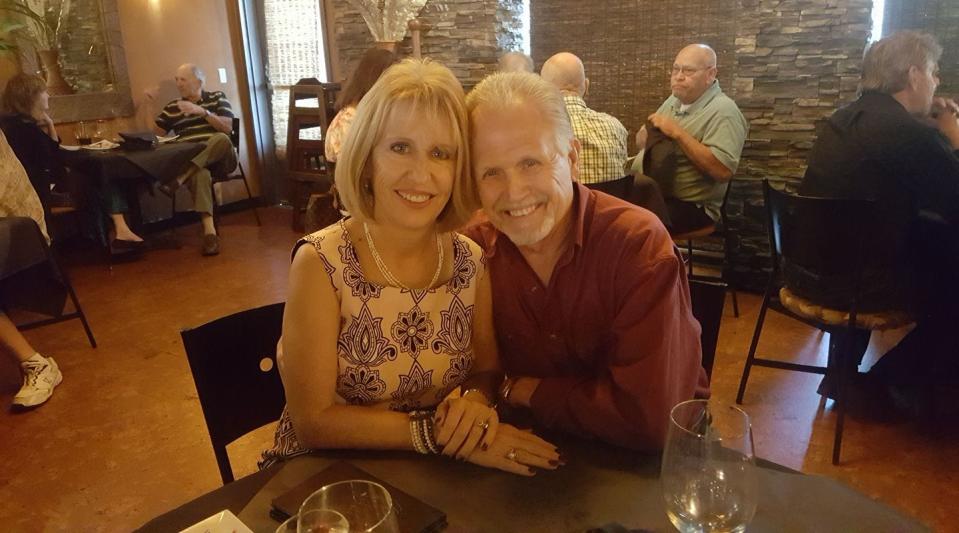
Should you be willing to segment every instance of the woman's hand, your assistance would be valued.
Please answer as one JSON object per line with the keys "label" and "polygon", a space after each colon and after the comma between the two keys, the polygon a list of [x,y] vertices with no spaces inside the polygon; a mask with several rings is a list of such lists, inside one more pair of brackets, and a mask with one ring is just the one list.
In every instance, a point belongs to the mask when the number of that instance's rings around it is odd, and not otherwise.
{"label": "woman's hand", "polygon": [[482,402],[468,399],[472,396],[455,398],[445,400],[436,408],[436,443],[443,447],[442,454],[465,460],[476,447],[487,448],[492,444],[497,435],[499,423],[496,411]]}
{"label": "woman's hand", "polygon": [[525,476],[532,476],[536,474],[533,467],[554,470],[564,464],[555,446],[530,432],[521,430],[509,424],[501,424],[496,438],[492,444],[486,449],[477,448],[467,457],[467,461],[481,466],[490,467]]}

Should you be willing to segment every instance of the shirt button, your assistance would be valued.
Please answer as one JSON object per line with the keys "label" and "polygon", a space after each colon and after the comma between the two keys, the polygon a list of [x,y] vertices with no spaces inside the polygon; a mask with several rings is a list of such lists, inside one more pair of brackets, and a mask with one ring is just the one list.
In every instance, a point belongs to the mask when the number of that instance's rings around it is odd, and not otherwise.
{"label": "shirt button", "polygon": [[549,336],[550,339],[552,340],[556,340],[558,338],[557,334],[553,333],[552,332]]}
{"label": "shirt button", "polygon": [[533,293],[537,292],[537,285],[536,287],[535,285],[530,288],[530,292]]}

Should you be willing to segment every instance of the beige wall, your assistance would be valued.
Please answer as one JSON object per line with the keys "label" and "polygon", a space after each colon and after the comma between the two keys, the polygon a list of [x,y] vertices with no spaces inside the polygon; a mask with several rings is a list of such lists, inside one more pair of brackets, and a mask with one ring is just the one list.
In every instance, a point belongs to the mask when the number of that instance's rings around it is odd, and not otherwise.
{"label": "beige wall", "polygon": [[[228,0],[121,0],[119,4],[120,23],[134,102],[138,109],[136,120],[140,127],[145,127],[149,116],[160,110],[165,103],[178,96],[172,81],[175,70],[181,63],[192,62],[201,67],[207,74],[206,89],[223,91],[231,101],[235,114],[242,119],[247,111],[239,93],[237,66],[234,59],[227,5]],[[241,159],[256,195],[259,190],[259,181],[247,152],[245,142],[241,142]],[[230,182],[227,190],[222,190],[225,202],[246,197],[242,183]],[[158,97],[155,105],[145,107],[144,91],[158,89]],[[226,68],[227,83],[220,83],[217,68]]]}

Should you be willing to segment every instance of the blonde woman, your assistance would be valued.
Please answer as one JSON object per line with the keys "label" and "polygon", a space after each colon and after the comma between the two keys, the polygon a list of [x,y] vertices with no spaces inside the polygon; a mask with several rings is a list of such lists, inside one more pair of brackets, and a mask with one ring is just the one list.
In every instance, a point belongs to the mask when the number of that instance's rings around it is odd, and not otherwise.
{"label": "blonde woman", "polygon": [[452,231],[467,220],[478,204],[477,193],[468,176],[467,116],[462,88],[450,71],[437,63],[408,60],[389,68],[360,102],[355,121],[345,141],[336,170],[336,188],[352,217],[302,239],[295,248],[281,346],[280,370],[288,404],[278,427],[275,446],[265,454],[265,464],[313,449],[334,448],[394,449],[443,454],[520,474],[533,475],[532,467],[555,468],[560,462],[555,447],[530,433],[499,422],[492,405],[501,376],[493,331],[490,285],[480,247]]}

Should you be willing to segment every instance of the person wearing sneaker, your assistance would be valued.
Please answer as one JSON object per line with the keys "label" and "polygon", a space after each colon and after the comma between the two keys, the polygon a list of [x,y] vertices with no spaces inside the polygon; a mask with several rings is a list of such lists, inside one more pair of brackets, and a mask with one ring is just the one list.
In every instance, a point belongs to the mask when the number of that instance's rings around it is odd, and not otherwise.
{"label": "person wearing sneaker", "polygon": [[186,183],[190,188],[194,204],[194,210],[200,213],[204,234],[202,255],[207,256],[219,254],[219,242],[212,214],[213,202],[211,183],[212,178],[209,167],[221,166],[230,172],[237,166],[236,155],[229,135],[232,131],[233,115],[230,103],[222,91],[203,91],[205,75],[199,67],[190,63],[179,66],[175,75],[175,82],[181,97],[168,103],[155,120],[155,133],[165,135],[172,131],[179,136],[176,142],[195,142],[204,144],[204,149],[189,162],[187,166],[175,180],[159,185],[160,190],[171,197],[180,185]]}
{"label": "person wearing sneaker", "polygon": [[45,358],[36,351],[32,347],[6,315],[0,312],[0,347],[18,360],[23,371],[24,377],[23,385],[14,398],[13,406],[25,408],[34,407],[45,403],[52,395],[55,388],[62,380],[62,374],[53,358]]}

